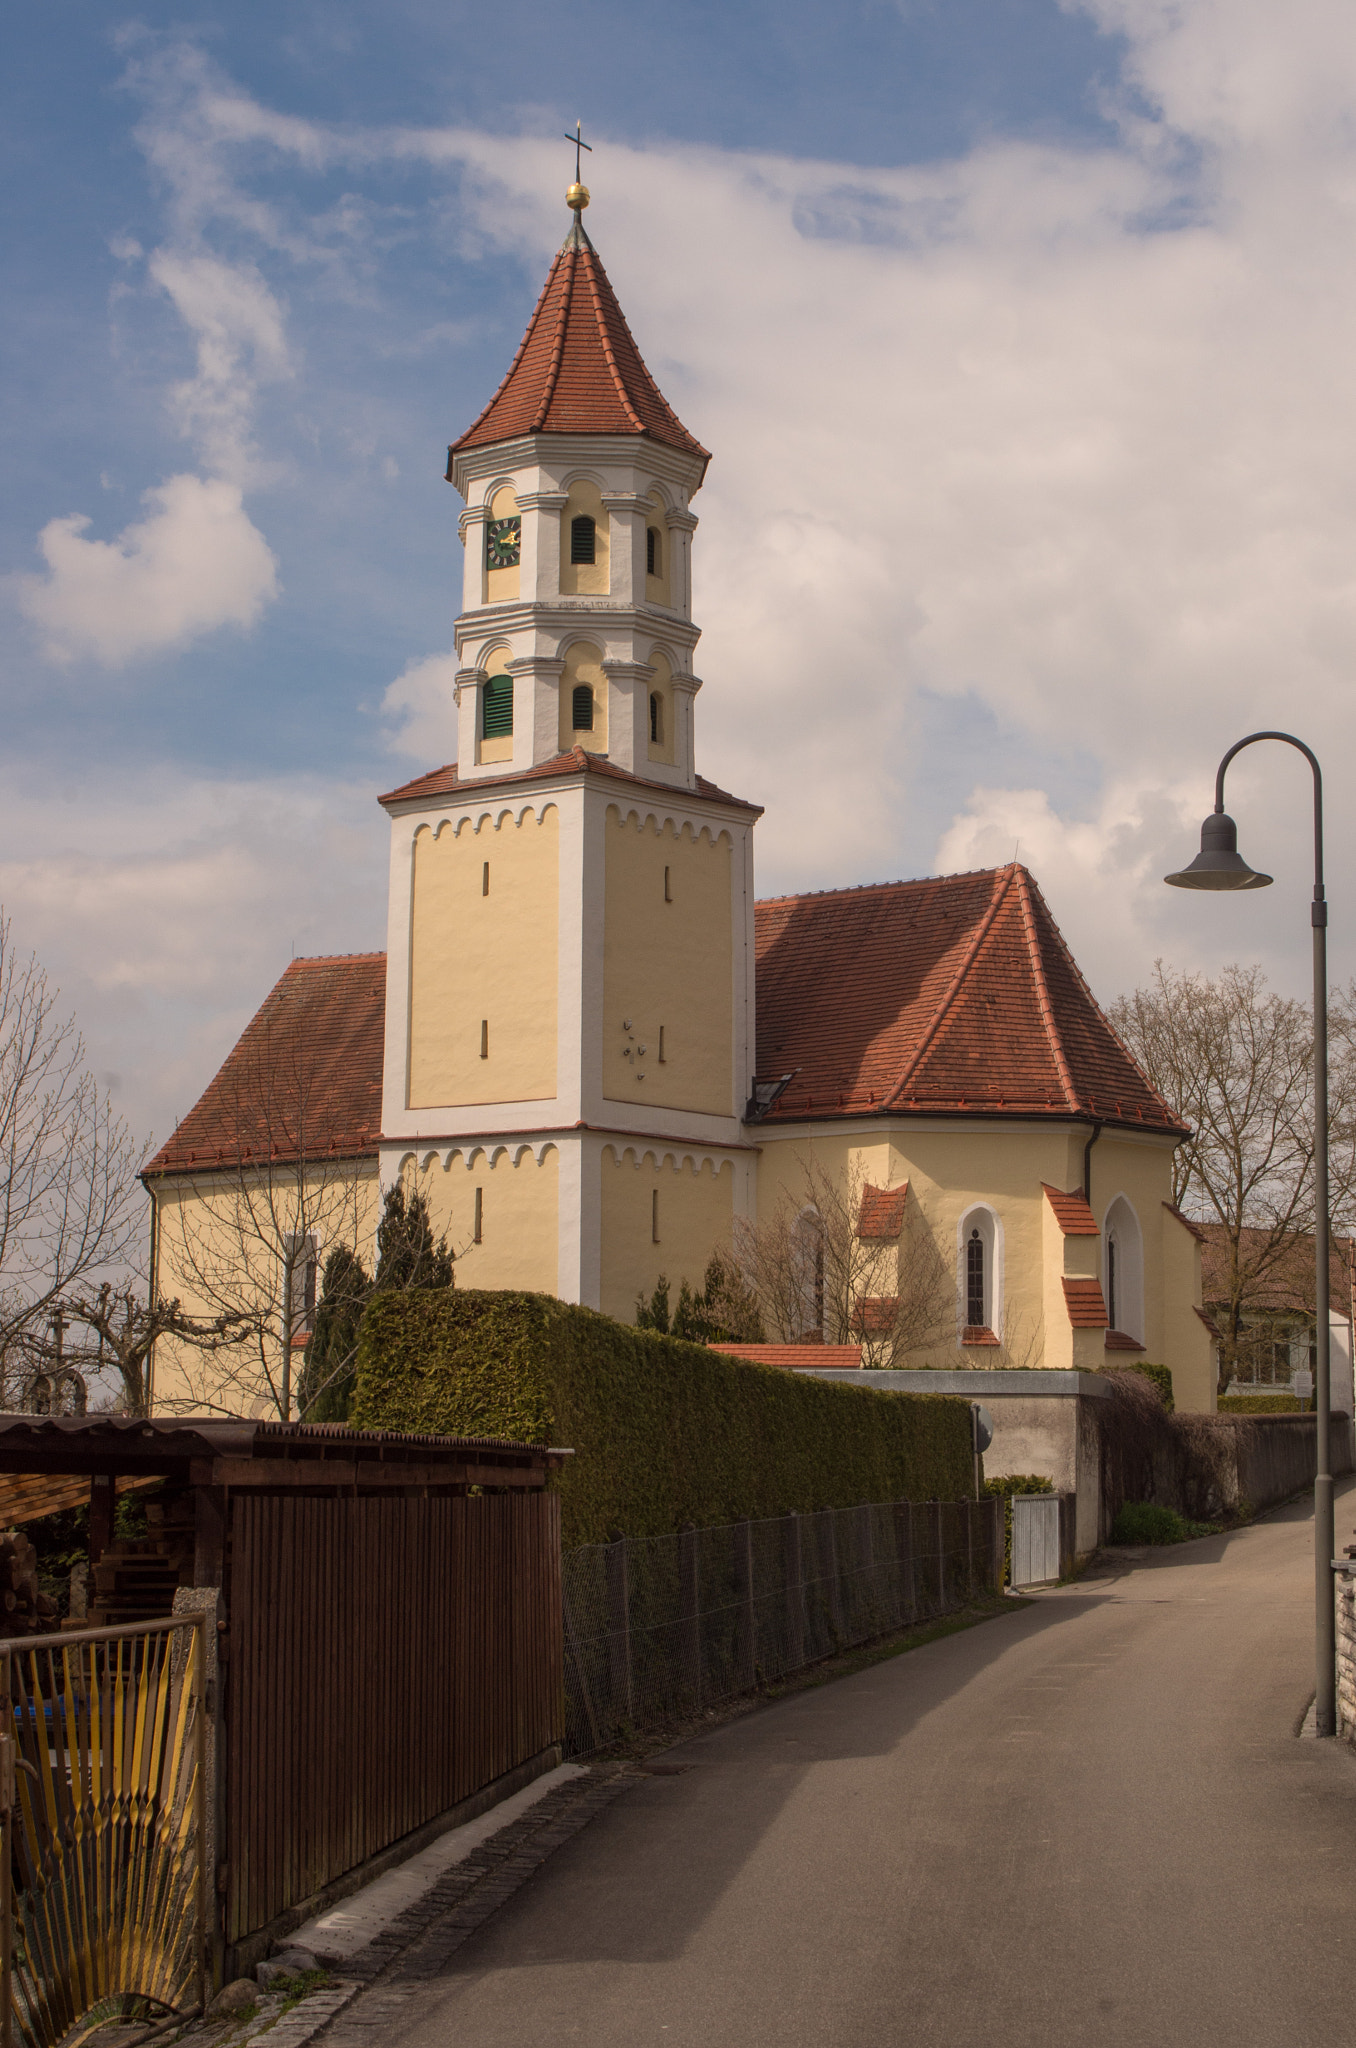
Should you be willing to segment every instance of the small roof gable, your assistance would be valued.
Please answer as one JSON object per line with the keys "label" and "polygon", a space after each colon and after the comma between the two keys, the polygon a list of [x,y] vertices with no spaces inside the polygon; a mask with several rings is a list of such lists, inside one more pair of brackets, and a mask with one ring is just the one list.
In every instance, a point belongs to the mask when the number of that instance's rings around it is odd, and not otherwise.
{"label": "small roof gable", "polygon": [[764,1080],[795,1074],[766,1116],[771,1123],[870,1114],[948,1114],[1074,1117],[1185,1134],[1186,1128],[1148,1082],[1099,1009],[1028,871],[1016,863],[1002,869],[768,901],[756,905],[758,1074]]}
{"label": "small roof gable", "polygon": [[1042,1182],[1043,1190],[1064,1236],[1083,1235],[1100,1236],[1099,1227],[1081,1188],[1070,1193],[1056,1189]]}
{"label": "small roof gable", "polygon": [[270,993],[202,1097],[144,1169],[144,1174],[199,1173],[256,1162],[335,1158],[375,1154],[380,1133],[386,955],[379,953],[293,960]]}
{"label": "small roof gable", "polygon": [[862,1190],[856,1234],[861,1241],[884,1241],[897,1239],[902,1231],[908,1192],[908,1182],[895,1188],[881,1189],[868,1184]]}
{"label": "small roof gable", "polygon": [[646,367],[599,258],[580,222],[575,223],[556,257],[521,344],[502,383],[486,409],[449,449],[448,480],[456,453],[537,433],[644,436],[699,459],[704,473],[710,454],[677,419]]}

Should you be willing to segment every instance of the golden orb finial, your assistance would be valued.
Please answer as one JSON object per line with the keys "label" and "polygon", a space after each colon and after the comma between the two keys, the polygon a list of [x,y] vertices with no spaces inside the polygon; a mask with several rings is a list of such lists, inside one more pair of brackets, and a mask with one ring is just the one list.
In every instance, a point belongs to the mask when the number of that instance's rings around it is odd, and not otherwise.
{"label": "golden orb finial", "polygon": [[590,194],[587,187],[576,180],[567,190],[566,197],[567,206],[579,214],[590,202]]}

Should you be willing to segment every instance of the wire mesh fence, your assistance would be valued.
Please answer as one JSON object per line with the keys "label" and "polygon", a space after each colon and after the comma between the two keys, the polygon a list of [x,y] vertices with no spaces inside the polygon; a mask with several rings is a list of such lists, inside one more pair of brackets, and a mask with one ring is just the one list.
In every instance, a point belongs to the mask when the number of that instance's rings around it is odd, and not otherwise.
{"label": "wire mesh fence", "polygon": [[704,1708],[883,1634],[952,1613],[980,1591],[1001,1591],[1004,1561],[1003,1501],[989,1497],[955,1502],[885,1503],[738,1523],[574,1549],[563,1557],[567,1727],[566,1755],[584,1756],[621,1737],[691,1717]]}

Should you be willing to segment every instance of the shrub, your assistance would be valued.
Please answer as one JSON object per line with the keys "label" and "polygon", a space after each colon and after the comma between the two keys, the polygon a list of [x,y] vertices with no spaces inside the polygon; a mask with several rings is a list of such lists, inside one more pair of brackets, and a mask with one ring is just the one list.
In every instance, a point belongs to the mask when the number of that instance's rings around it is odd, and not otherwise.
{"label": "shrub", "polygon": [[1185,1541],[1197,1528],[1171,1508],[1144,1502],[1127,1502],[1117,1512],[1109,1538],[1112,1544],[1163,1545]]}
{"label": "shrub", "polygon": [[1297,1396],[1286,1391],[1269,1394],[1233,1394],[1220,1397],[1217,1404],[1219,1413],[1246,1414],[1300,1413],[1300,1404]]}
{"label": "shrub", "polygon": [[559,1482],[566,1545],[668,1533],[689,1521],[699,1526],[872,1501],[964,1497],[973,1487],[969,1405],[956,1397],[891,1394],[808,1378],[613,1321],[593,1311],[537,1293],[430,1291],[376,1293],[363,1318],[352,1412],[353,1425],[512,1439],[569,1446],[574,1452]]}
{"label": "shrub", "polygon": [[1103,1368],[1108,1371],[1130,1371],[1139,1373],[1152,1382],[1158,1389],[1166,1412],[1170,1414],[1175,1413],[1175,1404],[1171,1369],[1163,1365],[1138,1361],[1133,1361],[1120,1366]]}

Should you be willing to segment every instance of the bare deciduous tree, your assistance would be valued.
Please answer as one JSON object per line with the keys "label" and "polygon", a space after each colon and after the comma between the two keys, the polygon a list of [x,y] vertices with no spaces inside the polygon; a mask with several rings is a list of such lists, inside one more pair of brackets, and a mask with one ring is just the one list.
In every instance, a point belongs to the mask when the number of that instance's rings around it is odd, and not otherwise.
{"label": "bare deciduous tree", "polygon": [[[1248,1363],[1249,1311],[1278,1269],[1293,1256],[1296,1238],[1314,1228],[1313,1030],[1309,1006],[1271,991],[1260,967],[1229,966],[1216,978],[1171,970],[1158,961],[1150,984],[1111,1005],[1110,1020],[1153,1084],[1193,1131],[1174,1155],[1173,1197],[1187,1215],[1220,1225],[1226,1245],[1220,1300],[1211,1305],[1220,1334],[1220,1388]],[[1351,1204],[1356,1153],[1352,1144],[1356,1091],[1352,996],[1335,991],[1331,1005],[1330,1153],[1333,1216],[1340,1216]]]}
{"label": "bare deciduous tree", "polygon": [[85,1045],[73,1019],[59,1014],[57,996],[37,958],[16,953],[9,921],[0,913],[0,1357],[7,1363],[43,1330],[51,1312],[72,1289],[121,1270],[142,1228],[145,1204],[137,1181],[138,1153],[128,1130],[87,1068]]}
{"label": "bare deciduous tree", "polygon": [[796,1183],[784,1193],[767,1222],[737,1226],[735,1250],[773,1342],[791,1343],[862,1344],[864,1362],[874,1366],[903,1362],[956,1338],[956,1275],[914,1200],[901,1198],[887,1222],[873,1225],[863,1207],[869,1192],[867,1172],[856,1158],[840,1176],[810,1153],[800,1154]]}

